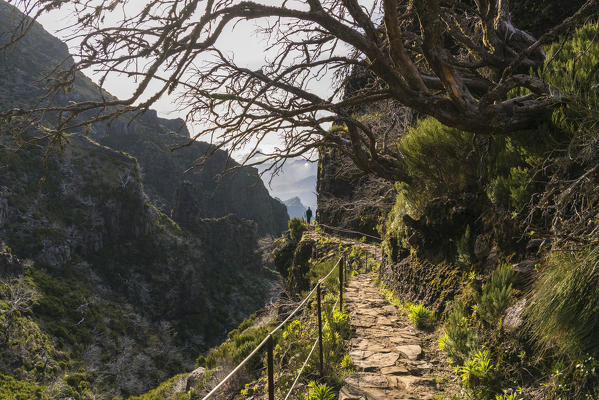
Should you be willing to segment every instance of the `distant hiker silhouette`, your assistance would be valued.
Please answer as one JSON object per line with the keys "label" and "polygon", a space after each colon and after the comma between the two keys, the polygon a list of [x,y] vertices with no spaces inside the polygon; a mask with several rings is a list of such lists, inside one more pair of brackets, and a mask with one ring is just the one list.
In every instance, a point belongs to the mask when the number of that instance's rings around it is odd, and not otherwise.
{"label": "distant hiker silhouette", "polygon": [[306,212],[306,216],[307,222],[309,225],[312,217],[312,211],[309,206]]}

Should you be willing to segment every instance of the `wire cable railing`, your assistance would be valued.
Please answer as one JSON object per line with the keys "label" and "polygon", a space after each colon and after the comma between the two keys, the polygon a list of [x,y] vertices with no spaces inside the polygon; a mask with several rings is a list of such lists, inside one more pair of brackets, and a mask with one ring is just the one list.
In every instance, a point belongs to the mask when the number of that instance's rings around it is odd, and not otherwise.
{"label": "wire cable railing", "polygon": [[[284,400],[288,400],[291,396],[291,395],[297,384],[315,349],[317,344],[320,346],[320,375],[323,376],[322,366],[323,368],[322,351],[322,331],[319,332],[319,337],[315,340],[311,350],[305,360],[288,392]],[[333,307],[333,311],[339,303],[339,297]],[[325,330],[329,323],[328,319],[322,329]],[[319,320],[320,318],[320,312],[319,314]],[[321,324],[319,324],[320,329]]]}
{"label": "wire cable railing", "polygon": [[354,234],[370,238],[377,241],[381,242],[383,239],[377,236],[372,235],[367,233],[357,231],[345,228],[331,226],[320,223],[318,225],[326,230],[330,230],[340,232]]}
{"label": "wire cable railing", "polygon": [[[210,391],[202,400],[207,400],[211,398],[229,381],[242,369],[245,364],[249,361],[266,345],[267,351],[268,393],[268,400],[274,400],[274,383],[273,340],[273,334],[280,330],[297,314],[316,292],[317,296],[318,328],[319,334],[313,346],[285,398],[287,400],[290,396],[315,349],[317,344],[319,344],[319,371],[322,378],[324,361],[323,359],[322,332],[321,285],[330,277],[334,270],[338,267],[339,275],[339,295],[333,309],[334,310],[338,304],[341,311],[343,308],[343,292],[345,263],[343,255],[326,275],[318,281],[312,289],[293,311],[262,340],[233,370]],[[328,325],[328,319],[324,326],[324,330]]]}

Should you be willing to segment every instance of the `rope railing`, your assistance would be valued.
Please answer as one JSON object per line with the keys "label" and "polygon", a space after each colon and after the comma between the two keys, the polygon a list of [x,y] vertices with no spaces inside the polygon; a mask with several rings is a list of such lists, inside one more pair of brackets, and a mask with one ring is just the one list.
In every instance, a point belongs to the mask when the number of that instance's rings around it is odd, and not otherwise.
{"label": "rope railing", "polygon": [[[320,344],[321,348],[320,354],[322,357],[322,342],[321,340],[322,336],[322,332],[319,332],[319,337],[315,340],[310,352],[306,358],[295,379],[284,400],[288,400],[290,397],[301,376],[311,357],[315,349],[317,344]],[[323,361],[324,360],[320,359],[320,366],[321,370],[320,373],[322,377],[322,369]],[[339,303],[339,297],[333,307],[333,311]],[[322,329],[325,330],[329,323],[328,319]],[[320,317],[320,311],[319,313],[319,319]]]}
{"label": "rope railing", "polygon": [[[285,399],[287,399],[294,388],[316,347],[316,344],[320,344],[320,373],[322,376],[323,366],[322,331],[321,316],[321,284],[328,279],[335,269],[339,266],[339,296],[333,308],[333,311],[338,303],[341,310],[343,306],[343,284],[344,266],[343,257],[340,257],[338,261],[324,277],[320,279],[314,287],[290,314],[263,339],[252,351],[247,357],[243,360],[201,400],[208,400],[215,394],[232,378],[238,373],[247,362],[251,359],[266,345],[267,349],[268,390],[268,396],[269,400],[274,400],[274,377],[273,354],[273,334],[282,329],[303,307],[310,299],[316,291],[318,295],[317,303],[318,309],[318,315],[319,335],[314,344],[298,375]],[[328,319],[324,327],[328,326]]]}
{"label": "rope railing", "polygon": [[362,232],[357,231],[344,228],[337,227],[326,225],[318,222],[318,226],[331,230],[341,232],[357,234],[363,236],[379,241],[382,241],[383,239],[379,237]]}

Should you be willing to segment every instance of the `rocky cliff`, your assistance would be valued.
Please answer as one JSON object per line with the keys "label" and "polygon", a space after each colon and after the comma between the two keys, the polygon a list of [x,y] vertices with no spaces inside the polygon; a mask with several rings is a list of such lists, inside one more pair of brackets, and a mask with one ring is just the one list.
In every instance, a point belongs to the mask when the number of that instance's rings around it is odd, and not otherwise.
{"label": "rocky cliff", "polygon": [[283,201],[287,208],[288,213],[291,218],[296,217],[301,218],[305,218],[305,214],[307,210],[306,206],[301,202],[300,198],[296,196],[287,200]]}
{"label": "rocky cliff", "polygon": [[[222,151],[217,151],[204,168],[197,168],[184,173],[209,150],[210,146],[202,142],[191,142],[184,121],[159,118],[154,110],[149,110],[140,116],[126,115],[108,123],[102,122],[93,124],[86,133],[101,144],[129,153],[136,158],[143,171],[142,178],[147,193],[154,204],[167,214],[176,216],[178,222],[186,223],[183,218],[189,219],[220,217],[232,214],[255,221],[260,235],[271,234],[277,235],[286,228],[288,216],[284,205],[270,197],[256,170],[252,168],[242,168],[236,173],[222,175],[226,168],[239,165]],[[3,52],[0,67],[0,108],[30,107],[42,103],[65,104],[71,101],[98,101],[103,97],[109,99],[114,98],[81,73],[76,74],[72,90],[59,93],[49,100],[43,98],[49,73],[56,70],[67,69],[73,62],[66,45],[45,31],[41,25],[35,23],[23,38]],[[0,1],[0,44],[9,40],[11,31],[23,16],[10,5]],[[176,194],[181,191],[193,194],[196,205],[193,210],[195,214],[189,215],[192,210],[177,208]],[[185,144],[189,145],[176,151],[171,149]]]}
{"label": "rocky cliff", "polygon": [[[3,346],[0,352],[0,372],[22,381],[41,385],[50,398],[79,398],[93,394],[101,398],[139,393],[152,387],[174,373],[191,368],[198,353],[221,340],[226,331],[263,304],[275,277],[262,268],[256,249],[257,230],[255,223],[241,220],[235,216],[195,221],[193,234],[189,233],[155,207],[144,193],[139,167],[134,158],[73,134],[63,152],[43,160],[43,148],[14,153],[6,137],[0,150],[0,160],[5,167],[0,177],[0,242],[3,250],[0,265],[0,334]],[[14,304],[24,304],[20,292],[30,299],[23,308],[14,311]],[[76,372],[80,374],[75,385],[67,379]]]}
{"label": "rocky cliff", "polygon": [[[368,174],[358,169],[349,158],[342,155],[335,149],[321,149],[319,156],[317,183],[317,219],[319,223],[364,233],[369,235],[378,236],[377,227],[381,219],[390,209],[393,204],[395,193],[393,184]],[[360,233],[353,236],[361,237]]]}

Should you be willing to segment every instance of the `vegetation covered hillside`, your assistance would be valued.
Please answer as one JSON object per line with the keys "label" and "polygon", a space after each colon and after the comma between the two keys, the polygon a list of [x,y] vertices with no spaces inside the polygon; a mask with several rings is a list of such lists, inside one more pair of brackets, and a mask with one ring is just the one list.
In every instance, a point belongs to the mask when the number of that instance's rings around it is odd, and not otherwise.
{"label": "vegetation covered hillside", "polygon": [[[173,154],[169,148],[190,141],[183,121],[159,119],[152,110],[132,121],[125,115],[109,124],[101,122],[90,127],[87,134],[63,134],[59,143],[45,137],[50,122],[57,117],[51,113],[40,115],[43,127],[22,129],[24,120],[1,128],[0,145],[0,399],[107,399],[136,395],[153,387],[175,373],[191,370],[198,355],[221,341],[229,330],[270,299],[279,280],[276,274],[264,268],[258,242],[263,235],[281,232],[288,220],[284,205],[269,196],[255,169],[243,168],[237,174],[219,178],[228,156],[218,151],[205,168],[182,173],[210,148],[199,141]],[[56,66],[72,63],[65,45],[46,32],[36,23],[18,43],[2,52],[0,67],[0,110],[99,99],[100,89],[81,73],[71,89],[50,99],[41,98],[46,89],[48,75]],[[0,6],[0,43],[7,43],[12,28],[24,17],[4,1]]]}
{"label": "vegetation covered hillside", "polygon": [[[6,141],[0,155],[4,168],[0,181],[2,268],[0,272],[0,331],[2,343],[0,369],[2,398],[27,398],[27,390],[34,390],[38,398],[110,398],[138,393],[155,385],[171,374],[191,368],[198,354],[221,339],[225,332],[267,301],[274,277],[262,269],[260,256],[256,255],[257,231],[255,223],[232,218],[207,221],[202,232],[192,236],[152,205],[144,193],[138,165],[133,158],[73,134],[61,155],[42,160],[43,151],[14,152]],[[218,235],[227,239],[216,242]]]}

